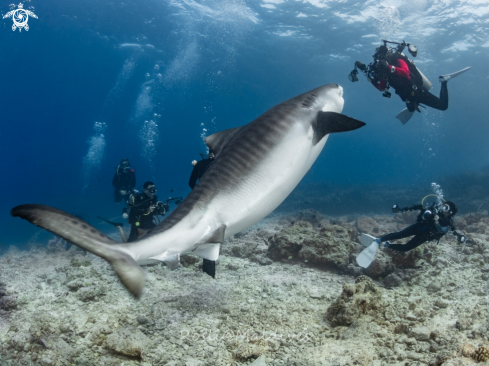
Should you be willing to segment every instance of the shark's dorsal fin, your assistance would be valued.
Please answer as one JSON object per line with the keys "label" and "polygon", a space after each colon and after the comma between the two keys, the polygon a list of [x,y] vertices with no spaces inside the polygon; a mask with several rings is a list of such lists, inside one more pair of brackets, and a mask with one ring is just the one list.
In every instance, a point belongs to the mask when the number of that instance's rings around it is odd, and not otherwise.
{"label": "shark's dorsal fin", "polygon": [[217,157],[227,144],[228,142],[232,140],[237,133],[241,130],[241,126],[236,128],[228,129],[213,134],[205,138],[204,141],[208,147],[214,154]]}
{"label": "shark's dorsal fin", "polygon": [[312,127],[314,132],[313,141],[313,145],[316,145],[326,135],[331,133],[340,132],[344,132],[354,130],[364,126],[365,123],[347,116],[334,112],[326,112],[320,111],[315,119],[312,123]]}

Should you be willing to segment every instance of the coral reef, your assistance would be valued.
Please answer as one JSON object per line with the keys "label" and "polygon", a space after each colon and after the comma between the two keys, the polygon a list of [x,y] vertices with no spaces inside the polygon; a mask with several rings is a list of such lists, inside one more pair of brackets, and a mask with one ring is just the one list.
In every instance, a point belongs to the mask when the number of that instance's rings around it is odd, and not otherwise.
{"label": "coral reef", "polygon": [[342,292],[339,297],[327,310],[326,318],[330,321],[333,326],[340,326],[338,325],[348,326],[363,315],[374,315],[374,317],[380,316],[380,310],[382,307],[382,291],[373,283],[372,279],[364,275],[357,277],[354,284],[344,284]]}
{"label": "coral reef", "polygon": [[399,258],[388,250],[379,250],[376,269],[364,270],[356,265],[355,257],[363,248],[358,242],[358,231],[378,229],[380,234],[399,230],[412,222],[412,217],[405,215],[342,216],[332,217],[304,210],[285,214],[277,214],[230,238],[223,244],[215,281],[201,271],[202,260],[192,255],[182,256],[182,266],[173,271],[162,265],[145,266],[147,287],[141,299],[136,301],[129,295],[107,263],[74,247],[67,251],[62,248],[32,244],[27,252],[11,247],[0,258],[0,366],[43,365],[167,366],[327,366],[350,365],[395,366],[425,364],[451,366],[475,363],[474,355],[477,349],[480,360],[485,354],[481,347],[488,349],[487,284],[489,277],[489,235],[480,228],[488,223],[484,211],[458,216],[459,227],[468,238],[466,244],[460,245],[448,235],[438,243],[423,244],[417,253],[408,253]]}
{"label": "coral reef", "polygon": [[356,249],[356,245],[351,239],[357,236],[356,230],[352,227],[345,227],[337,225],[324,224],[319,228],[315,228],[311,223],[303,221],[298,221],[269,238],[268,255],[272,260],[301,260],[306,263],[322,265],[331,265],[337,267],[345,267],[348,265],[351,253]]}
{"label": "coral reef", "polygon": [[489,349],[485,347],[481,346],[472,354],[472,357],[479,362],[483,362],[489,360]]}

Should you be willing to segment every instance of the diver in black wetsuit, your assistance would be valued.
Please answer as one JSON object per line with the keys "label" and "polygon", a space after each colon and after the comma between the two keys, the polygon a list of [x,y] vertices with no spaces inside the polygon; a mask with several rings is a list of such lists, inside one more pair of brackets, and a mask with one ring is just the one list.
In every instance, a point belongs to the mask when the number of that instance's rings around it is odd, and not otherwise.
{"label": "diver in black wetsuit", "polygon": [[134,189],[136,184],[136,179],[134,169],[130,167],[129,159],[125,158],[121,160],[121,161],[113,178],[112,183],[115,189],[114,192],[114,201],[117,203],[121,202],[123,198],[127,199]]}
{"label": "diver in black wetsuit", "polygon": [[[380,91],[383,92],[383,96],[390,98],[391,94],[388,90],[392,86],[401,99],[405,102],[407,107],[410,112],[419,111],[419,105],[422,104],[438,110],[446,110],[448,107],[448,96],[447,81],[459,75],[470,68],[467,68],[451,74],[440,76],[441,88],[439,98],[432,94],[427,90],[432,86],[408,57],[402,53],[406,46],[413,57],[417,56],[417,50],[416,46],[404,42],[400,43],[383,40],[384,44],[376,49],[376,53],[373,55],[374,61],[367,66],[359,61],[355,61],[355,68],[349,75],[351,82],[358,81],[357,73],[357,68],[365,73],[369,82]],[[391,48],[387,47],[387,43],[397,44],[397,48]]]}
{"label": "diver in black wetsuit", "polygon": [[[393,212],[400,212],[416,210],[420,210],[416,223],[399,232],[387,234],[382,236],[376,240],[379,244],[383,243],[384,247],[394,250],[404,252],[409,251],[417,247],[426,242],[435,240],[439,241],[447,232],[451,230],[453,235],[457,236],[458,242],[462,243],[466,240],[465,236],[456,230],[453,221],[453,216],[457,213],[457,209],[454,203],[450,201],[446,201],[440,204],[434,204],[426,208],[421,205],[415,205],[411,207],[407,207],[402,209],[395,205],[392,207]],[[389,240],[401,239],[415,235],[407,244],[390,244]]]}
{"label": "diver in black wetsuit", "polygon": [[159,201],[155,193],[157,190],[153,182],[148,181],[143,184],[144,191],[141,193],[134,194],[129,197],[128,202],[129,207],[128,222],[131,226],[131,231],[127,242],[131,242],[143,235],[150,229],[151,229],[157,225],[153,221],[155,216],[161,215],[161,216],[165,214],[169,208],[169,204]]}
{"label": "diver in black wetsuit", "polygon": [[210,152],[207,158],[203,158],[202,160],[198,161],[195,160],[191,162],[194,167],[191,174],[189,181],[189,186],[192,190],[193,189],[197,183],[197,180],[200,180],[208,168],[214,161],[215,158],[213,153],[211,152]]}

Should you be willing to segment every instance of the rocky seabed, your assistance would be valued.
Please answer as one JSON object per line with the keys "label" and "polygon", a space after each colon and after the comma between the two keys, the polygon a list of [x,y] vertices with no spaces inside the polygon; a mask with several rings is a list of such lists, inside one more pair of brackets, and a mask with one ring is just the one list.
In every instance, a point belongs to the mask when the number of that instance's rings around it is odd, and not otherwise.
{"label": "rocky seabed", "polygon": [[0,259],[0,365],[87,365],[125,366],[134,365],[201,366],[254,365],[323,366],[364,365],[465,365],[478,363],[489,365],[488,315],[489,235],[487,211],[458,216],[456,224],[467,236],[467,243],[459,246],[454,237],[448,235],[439,242],[426,244],[404,255],[387,250],[380,250],[374,262],[366,271],[357,266],[354,259],[362,249],[357,237],[363,232],[375,235],[401,229],[414,222],[413,212],[395,215],[326,217],[315,211],[305,210],[272,216],[223,243],[215,280],[202,272],[200,259],[191,255],[183,255],[181,265],[173,272],[162,264],[145,267],[148,284],[140,301],[132,298],[106,262],[75,247],[67,251],[58,246],[33,245],[25,252],[12,247]]}

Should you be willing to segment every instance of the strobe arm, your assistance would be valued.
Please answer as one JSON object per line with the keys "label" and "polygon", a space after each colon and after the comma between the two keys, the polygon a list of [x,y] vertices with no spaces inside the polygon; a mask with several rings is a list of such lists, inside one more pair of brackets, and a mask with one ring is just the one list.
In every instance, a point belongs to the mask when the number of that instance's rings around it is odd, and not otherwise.
{"label": "strobe arm", "polygon": [[407,207],[401,208],[398,204],[394,204],[392,207],[392,212],[395,213],[401,212],[412,211],[422,209],[422,206],[420,205],[415,205],[411,207]]}

